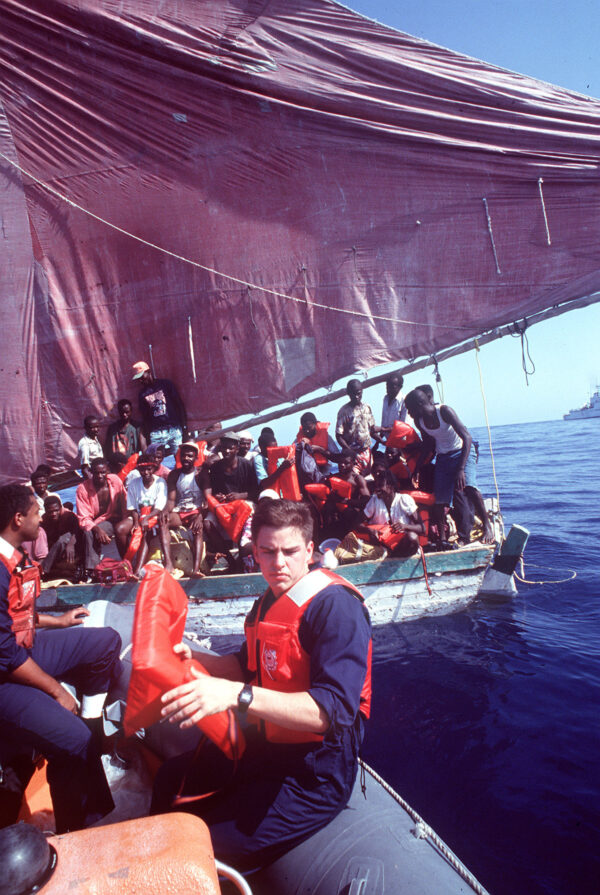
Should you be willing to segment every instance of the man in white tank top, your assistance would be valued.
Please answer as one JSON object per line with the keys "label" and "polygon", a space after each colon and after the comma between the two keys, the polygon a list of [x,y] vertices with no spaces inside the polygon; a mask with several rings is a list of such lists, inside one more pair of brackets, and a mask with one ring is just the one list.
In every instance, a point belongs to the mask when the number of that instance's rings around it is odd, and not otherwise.
{"label": "man in white tank top", "polygon": [[[418,457],[412,483],[417,487],[419,471],[433,440],[436,453],[434,480],[435,505],[432,509],[432,520],[438,527],[439,541],[443,540],[445,508],[453,506],[455,494],[464,495],[483,524],[484,532],[482,540],[486,543],[493,542],[493,533],[481,493],[477,489],[475,465],[475,459],[471,450],[472,444],[471,434],[452,408],[447,405],[434,403],[432,389],[428,386],[415,389],[406,396],[406,406],[423,438],[423,447]],[[458,532],[463,543],[468,541],[468,532]]]}
{"label": "man in white tank top", "polygon": [[[203,542],[203,520],[202,509],[205,503],[204,492],[202,488],[200,468],[195,466],[198,455],[198,447],[194,442],[181,444],[179,451],[180,467],[176,467],[170,473],[167,480],[168,497],[166,509],[169,529],[184,527],[190,531],[193,537],[192,555],[193,559],[192,577],[205,577],[200,570]],[[174,570],[169,548],[165,563],[168,572]]]}

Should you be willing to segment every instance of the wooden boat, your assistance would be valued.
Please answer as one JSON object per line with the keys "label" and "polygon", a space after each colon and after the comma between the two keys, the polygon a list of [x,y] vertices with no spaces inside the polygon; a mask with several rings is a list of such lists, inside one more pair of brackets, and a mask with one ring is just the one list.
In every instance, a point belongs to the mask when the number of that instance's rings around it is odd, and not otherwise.
{"label": "wooden boat", "polygon": [[[490,544],[475,543],[453,550],[416,555],[399,559],[393,558],[344,564],[337,571],[363,592],[374,626],[404,621],[428,615],[443,614],[463,609],[480,594],[512,595],[515,591],[512,574],[527,542],[528,532],[519,526],[513,526],[502,543]],[[202,579],[183,579],[181,583],[189,597],[188,625],[199,637],[239,634],[243,632],[243,622],[254,601],[267,587],[261,573],[213,575]],[[122,604],[135,604],[138,581],[110,585],[84,584],[52,588],[44,591],[41,606],[46,609],[92,603],[99,600]]]}

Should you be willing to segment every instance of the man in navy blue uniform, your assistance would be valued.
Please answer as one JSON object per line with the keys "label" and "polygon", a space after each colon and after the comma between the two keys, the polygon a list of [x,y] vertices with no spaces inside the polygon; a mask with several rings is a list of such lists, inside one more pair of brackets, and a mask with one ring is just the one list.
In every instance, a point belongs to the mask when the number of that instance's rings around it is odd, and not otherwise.
{"label": "man in navy blue uniform", "polygon": [[48,761],[47,774],[58,833],[83,828],[100,819],[114,807],[104,773],[96,740],[88,726],[78,715],[78,703],[60,681],[73,684],[84,705],[95,704],[96,714],[111,683],[120,672],[119,654],[121,643],[119,635],[110,628],[97,629],[80,627],[88,611],[79,607],[57,616],[35,613],[35,598],[39,590],[39,572],[21,548],[22,543],[36,539],[40,522],[39,507],[31,488],[11,483],[0,488],[0,762],[5,765],[24,754],[41,753]]}
{"label": "man in navy blue uniform", "polygon": [[[217,712],[232,708],[247,719],[246,750],[236,767],[211,743],[205,743],[196,759],[193,753],[168,761],[160,770],[155,783],[152,811],[156,813],[177,808],[198,813],[209,825],[216,856],[248,871],[262,866],[324,826],[346,806],[356,777],[364,721],[369,715],[371,637],[369,616],[359,593],[341,577],[321,569],[308,572],[313,552],[311,513],[306,505],[286,500],[260,502],[252,521],[253,550],[269,589],[253,606],[245,625],[246,641],[237,654],[198,657],[211,676],[201,675],[163,695],[163,715],[184,729]],[[195,802],[190,797],[217,790],[215,794]],[[186,646],[179,645],[175,651],[191,653]]]}

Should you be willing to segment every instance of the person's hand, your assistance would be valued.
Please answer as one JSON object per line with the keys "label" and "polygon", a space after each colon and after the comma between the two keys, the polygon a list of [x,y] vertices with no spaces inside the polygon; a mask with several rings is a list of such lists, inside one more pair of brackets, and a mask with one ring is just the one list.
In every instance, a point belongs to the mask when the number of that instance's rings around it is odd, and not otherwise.
{"label": "person's hand", "polygon": [[55,699],[61,706],[74,715],[78,715],[78,706],[76,701],[69,691],[65,689],[62,685],[59,685],[58,689],[54,697]]}
{"label": "person's hand", "polygon": [[177,656],[183,660],[192,659],[192,653],[191,648],[186,644],[181,642],[173,646],[173,651]]}
{"label": "person's hand", "polygon": [[228,503],[237,500],[241,499],[242,496],[241,493],[235,492],[233,492],[229,494],[224,496],[224,501],[222,502]]}
{"label": "person's hand", "polygon": [[396,522],[391,524],[391,531],[395,533],[400,533],[406,531],[406,526],[402,523]]}
{"label": "person's hand", "polygon": [[198,513],[198,515],[194,517],[190,527],[191,531],[196,534],[202,531],[203,527],[203,518],[201,513]]}
{"label": "person's hand", "polygon": [[411,481],[413,488],[418,489],[419,487],[419,472],[417,471],[413,473],[411,477]]}
{"label": "person's hand", "polygon": [[235,682],[209,676],[198,671],[192,667],[191,671],[193,679],[169,691],[163,695],[161,700],[162,704],[161,714],[163,718],[169,718],[169,723],[178,723],[182,729],[190,728],[204,717],[235,707],[237,703],[237,697],[241,687],[240,682]]}
{"label": "person's hand", "polygon": [[89,610],[82,606],[76,607],[69,610],[57,617],[60,627],[69,627],[83,624],[84,618],[90,615]]}
{"label": "person's hand", "polygon": [[456,475],[455,484],[455,490],[459,491],[463,491],[466,485],[466,482],[464,469],[460,469]]}
{"label": "person's hand", "polygon": [[65,548],[65,557],[67,562],[71,564],[75,562],[75,545],[73,542],[69,541]]}
{"label": "person's hand", "polygon": [[100,544],[106,544],[110,543],[111,539],[110,535],[101,528],[99,526],[95,526],[93,530],[94,530],[96,537]]}
{"label": "person's hand", "polygon": [[284,459],[281,463],[278,468],[278,471],[284,471],[290,468],[294,465],[294,461],[290,459]]}
{"label": "person's hand", "polygon": [[219,503],[223,503],[226,502],[227,498],[225,494],[221,493],[218,493],[214,495],[216,499]]}

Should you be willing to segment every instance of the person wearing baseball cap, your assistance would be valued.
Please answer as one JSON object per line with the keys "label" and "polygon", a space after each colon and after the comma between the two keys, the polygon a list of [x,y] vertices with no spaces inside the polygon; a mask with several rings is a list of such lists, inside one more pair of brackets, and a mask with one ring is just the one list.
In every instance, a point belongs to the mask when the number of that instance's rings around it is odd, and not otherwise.
{"label": "person wearing baseball cap", "polygon": [[166,453],[175,453],[182,442],[187,423],[187,417],[184,404],[174,383],[168,379],[155,379],[147,362],[139,361],[132,365],[132,380],[139,382],[142,386],[139,395],[139,407],[142,417],[144,430],[149,443],[158,443],[164,445]]}

